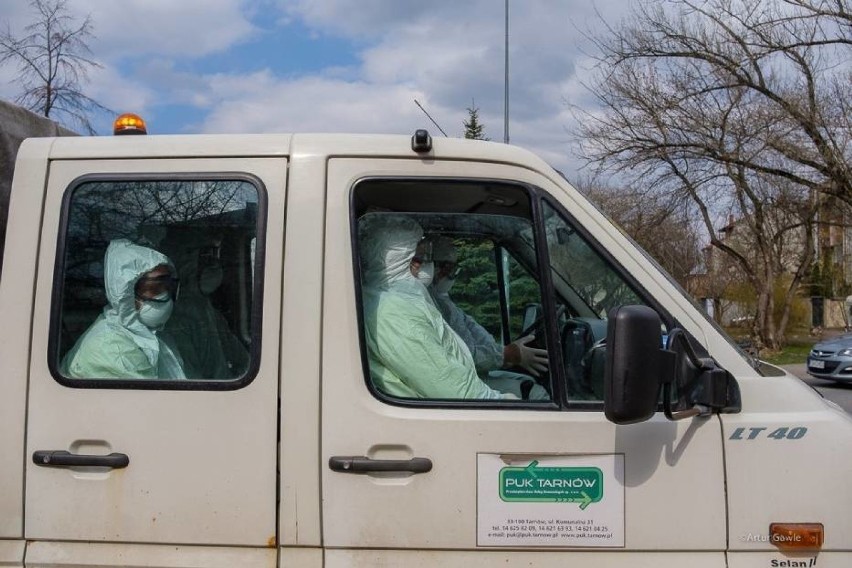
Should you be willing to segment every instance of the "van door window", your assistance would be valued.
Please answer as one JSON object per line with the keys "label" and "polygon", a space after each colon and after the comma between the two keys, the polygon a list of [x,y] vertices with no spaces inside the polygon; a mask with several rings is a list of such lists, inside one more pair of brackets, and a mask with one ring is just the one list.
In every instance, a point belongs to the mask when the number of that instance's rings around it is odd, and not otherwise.
{"label": "van door window", "polygon": [[[510,329],[505,329],[499,284],[502,265],[495,249],[515,248],[529,266],[537,266],[536,251],[523,237],[533,232],[529,192],[523,187],[503,183],[433,180],[367,180],[354,187],[354,198],[361,294],[362,331],[366,370],[375,393],[395,399],[446,401],[519,401],[552,403],[546,336],[512,337]],[[540,289],[534,284],[523,293],[532,302],[541,304]]]}
{"label": "van door window", "polygon": [[82,179],[73,184],[66,195],[55,288],[50,362],[55,378],[70,386],[87,386],[169,388],[236,388],[251,379],[249,369],[256,365],[259,327],[256,295],[259,266],[254,266],[255,239],[263,237],[259,225],[258,204],[264,200],[260,182],[247,175],[233,179]]}
{"label": "van door window", "polygon": [[522,337],[532,329],[535,322],[543,316],[539,283],[532,273],[522,265],[510,251],[503,249],[503,254],[506,277],[506,300],[508,307],[508,325],[510,337]]}
{"label": "van door window", "polygon": [[503,335],[497,273],[494,254],[495,248],[492,240],[466,237],[456,238],[436,238],[434,252],[436,273],[433,281],[435,296],[441,300],[451,297],[454,305],[471,318],[481,327],[487,331],[489,336],[502,342]]}
{"label": "van door window", "polygon": [[544,200],[542,207],[553,289],[557,300],[559,334],[568,400],[589,401],[602,401],[607,323],[607,314],[612,308],[622,305],[645,304],[641,297],[613,266],[596,250],[565,217]]}

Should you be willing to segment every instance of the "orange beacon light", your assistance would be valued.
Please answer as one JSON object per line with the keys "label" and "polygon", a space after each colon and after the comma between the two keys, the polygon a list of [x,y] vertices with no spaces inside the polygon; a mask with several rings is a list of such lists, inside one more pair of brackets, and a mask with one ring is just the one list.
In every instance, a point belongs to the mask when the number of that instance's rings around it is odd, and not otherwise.
{"label": "orange beacon light", "polygon": [[114,122],[113,135],[147,134],[147,130],[145,122],[141,117],[133,113],[124,113],[117,117]]}

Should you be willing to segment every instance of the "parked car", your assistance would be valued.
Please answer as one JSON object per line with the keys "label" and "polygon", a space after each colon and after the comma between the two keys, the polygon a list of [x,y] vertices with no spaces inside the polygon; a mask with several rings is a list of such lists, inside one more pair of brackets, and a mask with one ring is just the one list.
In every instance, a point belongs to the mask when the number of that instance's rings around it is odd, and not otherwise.
{"label": "parked car", "polygon": [[852,333],[816,343],[810,352],[807,361],[807,370],[810,375],[818,378],[842,382],[852,382]]}

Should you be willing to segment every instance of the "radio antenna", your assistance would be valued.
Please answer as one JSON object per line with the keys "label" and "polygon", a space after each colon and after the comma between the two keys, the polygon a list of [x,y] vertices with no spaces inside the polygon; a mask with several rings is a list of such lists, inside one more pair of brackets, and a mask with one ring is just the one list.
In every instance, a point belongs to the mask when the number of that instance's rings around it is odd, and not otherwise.
{"label": "radio antenna", "polygon": [[443,130],[440,126],[417,100],[418,99],[414,99],[415,103],[420,109],[438,129],[445,137],[448,137],[447,133]]}

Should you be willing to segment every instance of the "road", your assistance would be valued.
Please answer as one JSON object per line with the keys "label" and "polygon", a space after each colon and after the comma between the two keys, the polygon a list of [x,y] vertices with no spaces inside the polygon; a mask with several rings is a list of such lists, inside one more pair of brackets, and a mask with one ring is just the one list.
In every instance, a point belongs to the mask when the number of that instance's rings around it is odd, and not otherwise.
{"label": "road", "polygon": [[836,403],[846,410],[848,413],[852,414],[852,383],[840,384],[811,377],[806,373],[806,364],[799,364],[795,365],[787,365],[783,366],[787,371],[797,376],[820,392],[826,398]]}

